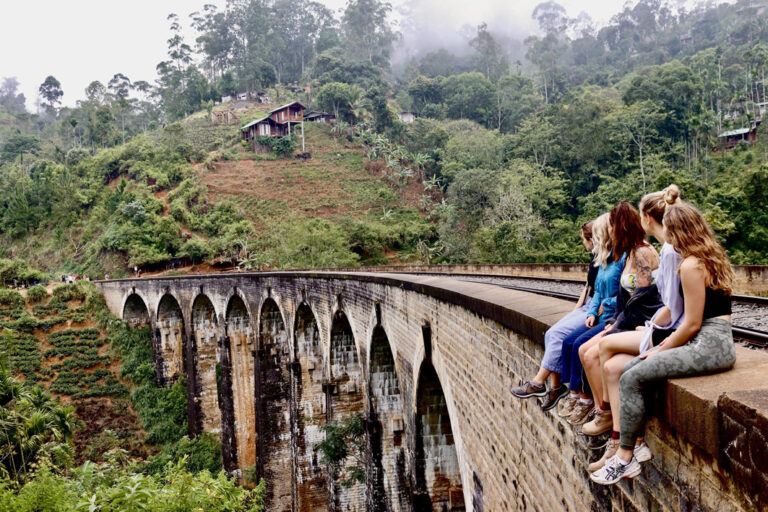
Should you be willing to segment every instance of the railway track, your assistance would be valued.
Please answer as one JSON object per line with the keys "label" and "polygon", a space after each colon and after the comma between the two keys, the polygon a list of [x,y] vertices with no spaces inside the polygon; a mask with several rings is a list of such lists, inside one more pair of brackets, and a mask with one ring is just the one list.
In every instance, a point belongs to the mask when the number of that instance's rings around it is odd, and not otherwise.
{"label": "railway track", "polygon": [[[419,274],[427,274],[453,277],[460,280],[496,285],[504,288],[558,298],[576,302],[584,286],[584,280],[556,278],[516,276],[506,276],[494,274],[450,274],[415,272]],[[736,339],[743,344],[755,348],[768,349],[768,297],[762,297],[746,295],[733,295],[733,332]]]}

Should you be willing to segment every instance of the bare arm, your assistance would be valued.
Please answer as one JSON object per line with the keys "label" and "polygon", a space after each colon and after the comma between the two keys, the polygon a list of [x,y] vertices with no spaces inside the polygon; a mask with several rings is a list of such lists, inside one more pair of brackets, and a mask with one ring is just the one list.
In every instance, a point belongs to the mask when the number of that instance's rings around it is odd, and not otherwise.
{"label": "bare arm", "polygon": [[652,271],[659,267],[659,258],[657,253],[652,246],[643,246],[635,251],[634,260],[634,264],[636,271],[636,281],[638,287],[643,287],[650,286],[653,282]]}
{"label": "bare arm", "polygon": [[574,309],[578,309],[582,307],[584,304],[588,296],[589,289],[589,285],[587,284],[586,284],[580,296]]}

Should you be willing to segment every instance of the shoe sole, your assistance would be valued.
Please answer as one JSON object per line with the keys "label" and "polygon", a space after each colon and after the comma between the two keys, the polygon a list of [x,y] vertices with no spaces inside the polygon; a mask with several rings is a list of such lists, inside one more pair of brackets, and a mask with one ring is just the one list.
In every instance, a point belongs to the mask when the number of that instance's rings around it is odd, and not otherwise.
{"label": "shoe sole", "polygon": [[589,420],[589,414],[587,414],[583,417],[577,420],[573,420],[569,417],[567,420],[571,425],[576,426],[583,425],[583,424],[588,422]]}
{"label": "shoe sole", "polygon": [[584,435],[592,437],[601,435],[611,430],[612,426],[612,423],[605,428],[601,430],[593,432],[589,432],[585,431],[582,427],[582,432]]}
{"label": "shoe sole", "polygon": [[654,455],[649,455],[651,456],[640,458],[636,457],[636,460],[640,463],[644,463],[649,461],[652,460],[653,456]]}
{"label": "shoe sole", "polygon": [[540,392],[533,393],[527,394],[518,394],[514,392],[512,392],[513,396],[514,396],[521,399],[525,399],[533,397],[542,397],[547,395],[548,391],[545,389],[544,391]]}

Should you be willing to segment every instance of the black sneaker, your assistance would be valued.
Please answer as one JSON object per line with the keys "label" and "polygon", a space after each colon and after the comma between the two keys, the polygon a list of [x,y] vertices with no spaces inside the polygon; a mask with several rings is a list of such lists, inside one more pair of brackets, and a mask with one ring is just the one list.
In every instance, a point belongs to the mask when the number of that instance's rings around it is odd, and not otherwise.
{"label": "black sneaker", "polygon": [[610,431],[603,434],[596,436],[586,436],[587,439],[586,444],[589,449],[594,450],[598,450],[604,448],[607,444],[611,437],[612,432]]}
{"label": "black sneaker", "polygon": [[519,398],[527,398],[535,396],[543,396],[547,394],[547,390],[546,385],[543,384],[538,386],[534,385],[531,381],[526,381],[520,386],[516,387],[511,390],[512,394]]}
{"label": "black sneaker", "polygon": [[558,388],[549,390],[541,404],[541,408],[545,411],[547,411],[555,407],[561,398],[565,397],[569,392],[568,387],[562,384]]}

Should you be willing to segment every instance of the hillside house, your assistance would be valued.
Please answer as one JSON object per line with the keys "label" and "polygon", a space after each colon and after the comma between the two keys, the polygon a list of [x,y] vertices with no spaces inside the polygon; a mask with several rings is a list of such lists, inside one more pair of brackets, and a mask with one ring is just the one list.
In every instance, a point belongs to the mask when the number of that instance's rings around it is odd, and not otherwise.
{"label": "hillside house", "polygon": [[414,112],[399,112],[398,115],[398,119],[402,122],[408,124],[412,124],[415,120],[417,116],[418,115]]}
{"label": "hillside house", "polygon": [[307,122],[311,122],[327,124],[333,124],[336,118],[334,114],[320,111],[309,111],[304,114],[304,118]]}
{"label": "hillside house", "polygon": [[737,129],[724,132],[718,135],[718,140],[724,149],[730,149],[738,145],[741,141],[745,141],[750,144],[755,142],[757,129],[761,121],[753,122],[751,127]]}
{"label": "hillside house", "polygon": [[289,135],[295,131],[295,126],[304,122],[303,111],[307,108],[298,102],[293,102],[274,109],[267,116],[244,125],[241,129],[243,139],[252,142],[256,137],[261,136],[281,137]]}

